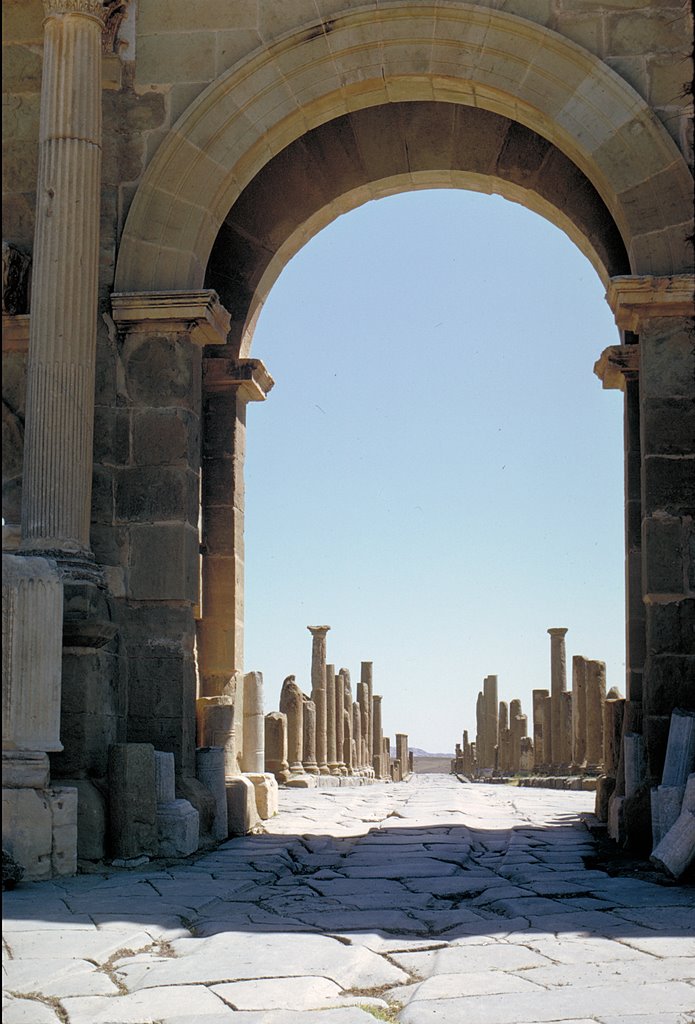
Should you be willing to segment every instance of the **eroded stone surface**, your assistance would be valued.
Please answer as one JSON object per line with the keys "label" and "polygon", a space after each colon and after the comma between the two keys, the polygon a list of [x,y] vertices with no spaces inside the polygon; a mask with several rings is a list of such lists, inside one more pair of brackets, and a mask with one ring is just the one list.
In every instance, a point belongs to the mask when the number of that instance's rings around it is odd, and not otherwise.
{"label": "eroded stone surface", "polygon": [[265,825],[265,834],[238,837],[194,861],[171,866],[154,863],[132,870],[21,886],[5,896],[5,984],[11,1021],[50,1019],[57,1006],[72,1024],[126,1024],[234,1021],[238,1024],[369,1024],[374,1006],[404,1024],[462,1020],[484,1024],[525,1024],[563,1020],[575,1024],[675,1024],[694,1004],[695,892],[685,885],[660,885],[586,869],[582,858],[593,851],[593,842],[577,815],[591,808],[593,794],[482,785],[462,786],[451,776],[419,776],[405,784],[321,790],[280,790],[280,813]]}

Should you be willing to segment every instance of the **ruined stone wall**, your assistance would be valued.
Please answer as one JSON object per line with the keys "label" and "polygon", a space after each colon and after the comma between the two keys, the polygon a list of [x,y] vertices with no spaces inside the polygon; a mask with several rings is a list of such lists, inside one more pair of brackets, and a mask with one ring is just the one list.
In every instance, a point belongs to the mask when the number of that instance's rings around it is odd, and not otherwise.
{"label": "ruined stone wall", "polygon": [[[137,311],[117,313],[111,302],[119,250],[128,213],[138,192],[152,236],[167,240],[182,222],[205,241],[195,253],[171,246],[162,262],[179,288],[203,287],[206,261],[227,211],[187,205],[178,186],[196,174],[195,188],[216,180],[221,168],[206,151],[211,139],[179,137],[157,194],[143,196],[143,178],[177,122],[221,76],[262,48],[273,59],[238,80],[224,100],[224,141],[250,185],[296,138],[300,102],[285,81],[283,63],[307,58],[282,41],[293,34],[330,57],[333,27],[340,13],[353,12],[356,20],[343,32],[341,67],[325,71],[347,98],[375,74],[364,41],[378,40],[394,4],[345,0],[236,0],[232,5],[213,0],[127,0],[109,5],[102,64],[103,127],[91,547],[105,575],[117,639],[89,666],[82,648],[67,656],[62,672],[75,701],[61,727],[70,764],[70,722],[91,725],[76,738],[81,755],[69,770],[104,776],[105,739],[121,738],[126,719],[128,740],[154,742],[159,750],[175,752],[180,775],[193,773],[196,630],[201,613],[201,589],[213,603],[220,595],[214,571],[233,558],[236,593],[227,596],[237,618],[231,640],[215,627],[198,648],[212,651],[210,667],[239,668],[243,572],[242,399],[237,406],[235,431],[219,431],[210,396],[217,389],[248,387],[243,401],[258,399],[267,388],[244,378],[250,367],[211,357],[210,346],[224,342],[228,327],[204,297],[191,305],[189,292],[163,309],[154,298]],[[384,107],[387,121],[409,102],[428,98],[454,108],[459,94],[409,96],[398,82],[398,52],[411,81],[424,81],[433,74],[410,21],[427,14],[441,16],[444,35],[468,30],[463,21],[445,22],[447,12],[473,11],[478,35],[485,9],[517,18],[519,53],[499,58],[514,96],[517,72],[528,68],[539,41],[523,25],[544,26],[594,55],[623,78],[650,107],[692,167],[690,101],[692,21],[687,3],[651,0],[493,0],[487,5],[402,3],[398,27],[403,43],[391,43],[392,81],[355,102],[355,109]],[[43,7],[40,0],[3,0],[3,238],[30,257],[34,235],[43,41]],[[3,510],[15,539],[20,507],[28,310],[3,304]],[[608,132],[604,165],[614,170],[622,209],[654,243],[655,263],[685,271],[682,224],[667,220],[683,198],[663,191],[660,179],[628,196]],[[538,134],[514,124],[503,145],[510,156],[512,197],[529,202],[524,186],[534,176]],[[320,97],[312,114],[317,125],[345,111],[321,106],[329,92],[312,58],[300,70],[305,105]],[[690,382],[667,382],[657,366],[644,393],[655,403],[689,392]],[[611,98],[595,84],[596,137],[613,128]],[[548,202],[561,211],[567,199],[567,181],[560,175],[534,207],[547,214]],[[563,107],[546,116],[547,144],[557,142],[554,117],[572,119]],[[514,118],[507,99],[496,108],[490,99],[489,121]],[[235,535],[229,551],[213,535],[214,521],[223,521],[225,537]],[[664,350],[659,336],[644,334],[653,350],[648,370]],[[647,511],[677,508],[659,492]],[[664,719],[672,688],[666,683],[667,697],[649,712]],[[649,192],[647,225],[634,214]],[[659,155],[663,167],[678,154],[669,144]],[[263,147],[265,123],[273,126],[273,149]],[[625,115],[632,130],[644,132],[648,122]],[[592,220],[588,215],[577,230],[591,241]],[[423,142],[423,168],[439,145]],[[503,174],[496,159],[479,176]],[[451,168],[450,157],[436,152],[439,170]],[[135,254],[144,281],[149,255]],[[556,78],[567,67],[549,52]],[[649,591],[663,591],[666,583],[649,579]],[[221,621],[219,604],[207,615],[213,623]],[[214,388],[206,390],[206,363],[211,371]],[[414,129],[420,138],[428,135],[425,123]],[[675,376],[678,360],[669,360],[668,372]],[[393,148],[401,144],[401,134],[392,131]],[[217,404],[232,407],[235,393]],[[200,528],[201,474],[204,509]],[[604,261],[609,277],[617,264]],[[525,131],[525,147],[513,146]]]}

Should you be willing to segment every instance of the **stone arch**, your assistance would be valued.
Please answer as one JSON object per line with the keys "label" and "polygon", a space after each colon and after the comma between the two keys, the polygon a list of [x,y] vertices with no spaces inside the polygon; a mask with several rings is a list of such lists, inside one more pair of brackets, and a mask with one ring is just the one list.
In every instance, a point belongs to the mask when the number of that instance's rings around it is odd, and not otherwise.
{"label": "stone arch", "polygon": [[459,188],[498,194],[536,211],[566,232],[592,264],[607,288],[610,277],[629,273],[629,259],[619,232],[603,201],[584,174],[550,142],[516,122],[480,108],[422,100],[366,108],[331,120],[308,132],[270,160],[243,191],[223,222],[211,253],[204,284],[215,290],[231,315],[229,342],[241,356],[248,356],[255,322],[271,287],[290,258],[316,233],[339,215],[363,203],[396,192],[427,188]]}
{"label": "stone arch", "polygon": [[556,33],[516,16],[462,3],[429,5],[396,2],[352,11],[286,35],[232,68],[198,97],[169,134],[149,166],[133,202],[121,241],[115,285],[117,291],[196,289],[202,285],[210,253],[223,220],[243,190],[267,162],[310,129],[353,111],[400,101],[437,101],[482,108],[523,125],[552,143],[587,176],[613,218],[624,241],[632,274],[676,274],[690,270],[687,239],[691,214],[692,178],[678,149],[645,101],[621,78],[596,57]]}

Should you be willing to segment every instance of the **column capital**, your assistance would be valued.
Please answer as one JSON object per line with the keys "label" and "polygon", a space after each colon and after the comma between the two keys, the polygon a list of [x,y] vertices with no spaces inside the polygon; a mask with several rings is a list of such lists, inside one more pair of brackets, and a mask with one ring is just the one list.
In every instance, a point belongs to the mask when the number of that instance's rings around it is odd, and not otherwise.
{"label": "column capital", "polygon": [[195,343],[201,346],[226,343],[231,318],[214,290],[176,291],[112,293],[111,300],[113,318],[119,330],[138,330],[187,332]]}
{"label": "column capital", "polygon": [[621,329],[639,333],[641,323],[645,320],[658,317],[681,316],[693,316],[695,312],[695,276],[690,274],[658,277],[654,276],[619,276],[610,278],[606,298],[613,312],[617,326]]}
{"label": "column capital", "polygon": [[243,358],[230,358],[220,355],[203,358],[203,386],[206,391],[221,391],[237,389],[240,396],[247,401],[264,401],[268,393],[274,385],[274,381],[261,361],[257,359]]}
{"label": "column capital", "polygon": [[73,14],[89,16],[96,19],[103,26],[106,13],[104,3],[100,0],[43,0],[43,6],[46,18]]}
{"label": "column capital", "polygon": [[625,390],[625,383],[627,379],[637,379],[639,371],[639,345],[614,345],[606,348],[594,365],[593,372],[601,381],[604,389],[610,389]]}
{"label": "column capital", "polygon": [[568,628],[562,627],[556,627],[554,628],[550,628],[547,630],[548,634],[552,637],[564,637],[568,631]]}
{"label": "column capital", "polygon": [[307,626],[307,628],[312,634],[312,636],[324,636],[329,631],[331,627],[326,625],[321,626]]}

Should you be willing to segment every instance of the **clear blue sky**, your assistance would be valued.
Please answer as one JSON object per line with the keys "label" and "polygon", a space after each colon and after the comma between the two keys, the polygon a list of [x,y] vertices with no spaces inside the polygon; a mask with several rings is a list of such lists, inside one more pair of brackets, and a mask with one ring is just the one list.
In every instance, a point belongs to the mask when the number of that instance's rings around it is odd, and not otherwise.
{"label": "clear blue sky", "polygon": [[622,394],[603,390],[592,369],[603,348],[620,340],[601,283],[588,261],[561,231],[532,212],[498,197],[434,189],[374,201],[338,219],[306,245],[283,271],[261,313],[251,354],[263,360],[277,383],[265,403],[248,407],[246,558],[246,668],[264,672],[267,711],[277,708],[282,679],[290,673],[310,693],[311,624],[329,624],[328,660],[351,671],[354,687],[362,660],[374,661],[374,691],[383,694],[385,733],[408,732],[411,744],[435,752],[452,750],[465,727],[474,737],[476,696],[486,674],[498,674],[500,700],[520,699],[531,722],[531,689],[549,686],[549,627],[567,626],[568,670],[574,653],[606,661],[609,684],[624,689]]}

